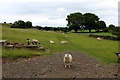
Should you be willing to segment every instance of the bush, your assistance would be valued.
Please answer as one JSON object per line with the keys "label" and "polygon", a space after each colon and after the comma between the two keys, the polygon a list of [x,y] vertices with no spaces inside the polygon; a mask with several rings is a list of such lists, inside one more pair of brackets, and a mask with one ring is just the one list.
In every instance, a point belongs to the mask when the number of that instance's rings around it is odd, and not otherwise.
{"label": "bush", "polygon": [[25,22],[21,20],[17,20],[19,21],[15,21],[11,26],[11,28],[25,28],[23,29],[28,28],[32,28],[32,22],[29,21]]}

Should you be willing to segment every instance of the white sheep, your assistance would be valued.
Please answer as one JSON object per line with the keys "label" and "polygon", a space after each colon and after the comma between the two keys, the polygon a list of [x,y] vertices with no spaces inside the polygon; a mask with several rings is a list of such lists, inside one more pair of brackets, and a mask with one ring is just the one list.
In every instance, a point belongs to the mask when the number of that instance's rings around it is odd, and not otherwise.
{"label": "white sheep", "polygon": [[50,40],[50,43],[52,44],[56,43],[54,41]]}
{"label": "white sheep", "polygon": [[45,50],[43,46],[38,46],[37,50],[38,48],[38,51],[44,51]]}
{"label": "white sheep", "polygon": [[38,42],[39,45],[40,43],[38,40],[34,39],[32,39],[32,43],[34,46],[34,42],[36,46]]}
{"label": "white sheep", "polygon": [[101,41],[101,39],[102,38],[98,37],[97,40]]}
{"label": "white sheep", "polygon": [[64,37],[67,38],[67,36]]}
{"label": "white sheep", "polygon": [[5,48],[7,49],[8,48],[12,48],[13,50],[14,46],[15,45],[6,45]]}
{"label": "white sheep", "polygon": [[67,53],[68,54],[65,54],[63,61],[64,61],[65,67],[66,69],[67,67],[67,65],[70,69],[72,61],[72,56],[71,55]]}
{"label": "white sheep", "polygon": [[67,44],[67,41],[62,41],[59,43],[63,44]]}
{"label": "white sheep", "polygon": [[64,32],[61,34],[66,34]]}

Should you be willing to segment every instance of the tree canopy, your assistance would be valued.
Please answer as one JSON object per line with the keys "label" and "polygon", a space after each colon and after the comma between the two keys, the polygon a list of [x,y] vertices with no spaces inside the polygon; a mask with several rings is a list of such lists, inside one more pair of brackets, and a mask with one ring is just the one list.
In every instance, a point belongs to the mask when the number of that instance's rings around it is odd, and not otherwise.
{"label": "tree canopy", "polygon": [[120,27],[113,27],[112,31],[111,32],[114,36],[115,34],[120,41]]}
{"label": "tree canopy", "polygon": [[29,21],[25,22],[21,20],[17,20],[19,21],[15,21],[11,26],[11,28],[32,28],[32,22]]}
{"label": "tree canopy", "polygon": [[94,28],[98,31],[101,29],[105,29],[106,27],[106,23],[103,21],[98,21],[96,27]]}
{"label": "tree canopy", "polygon": [[73,30],[71,29],[75,30],[75,32],[79,31],[77,30],[81,28],[79,27],[82,27],[83,23],[82,20],[83,22],[83,17],[81,13],[77,12],[78,13],[73,13],[67,16],[66,20],[68,21],[67,27],[68,25],[70,29],[68,30]]}
{"label": "tree canopy", "polygon": [[95,30],[99,29],[97,30],[102,29],[103,29],[107,26],[106,25],[104,21],[99,21],[99,17],[96,15],[92,13],[87,13],[83,14],[79,12],[75,13],[71,13],[69,16],[68,14],[66,19],[68,22],[67,26],[69,26],[69,30],[75,30],[76,33],[79,29],[80,29],[84,27],[84,28],[89,30],[90,33],[92,29],[97,29]]}
{"label": "tree canopy", "polygon": [[97,24],[99,20],[98,16],[94,14],[90,13],[85,13],[84,15],[83,13],[83,17],[84,21],[83,19],[84,23],[83,23],[85,27],[89,30],[90,33],[92,31],[90,30],[97,28]]}

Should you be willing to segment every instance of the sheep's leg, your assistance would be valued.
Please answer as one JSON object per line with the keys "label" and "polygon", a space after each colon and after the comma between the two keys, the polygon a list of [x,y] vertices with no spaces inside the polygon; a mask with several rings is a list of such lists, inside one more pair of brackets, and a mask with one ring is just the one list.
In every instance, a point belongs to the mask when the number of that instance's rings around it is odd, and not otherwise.
{"label": "sheep's leg", "polygon": [[71,63],[69,63],[69,69],[71,67]]}
{"label": "sheep's leg", "polygon": [[69,67],[70,69],[70,64]]}
{"label": "sheep's leg", "polygon": [[65,67],[66,68],[67,68],[66,64]]}
{"label": "sheep's leg", "polygon": [[67,68],[67,63],[65,63],[65,68]]}

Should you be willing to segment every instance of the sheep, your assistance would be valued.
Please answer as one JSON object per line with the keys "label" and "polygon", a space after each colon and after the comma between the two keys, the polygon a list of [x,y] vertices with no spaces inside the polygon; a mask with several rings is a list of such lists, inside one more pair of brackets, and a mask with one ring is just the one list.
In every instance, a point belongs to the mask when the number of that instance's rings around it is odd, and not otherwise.
{"label": "sheep", "polygon": [[67,41],[62,41],[59,43],[63,44],[67,44]]}
{"label": "sheep", "polygon": [[65,54],[63,61],[64,61],[65,67],[66,69],[67,67],[67,65],[70,69],[72,61],[72,56],[71,55],[67,53],[68,54]]}
{"label": "sheep", "polygon": [[120,53],[115,53],[118,59],[118,63],[120,59]]}
{"label": "sheep", "polygon": [[18,49],[21,49],[22,48],[24,44],[18,44],[14,46]]}
{"label": "sheep", "polygon": [[3,47],[7,44],[7,40],[0,40],[0,46],[4,46]]}
{"label": "sheep", "polygon": [[101,41],[101,39],[102,38],[98,37],[97,40]]}
{"label": "sheep", "polygon": [[6,44],[5,49],[10,48],[12,48],[13,50],[14,46],[15,45],[7,45]]}
{"label": "sheep", "polygon": [[40,50],[44,51],[45,50],[43,46],[38,46],[37,50],[38,48],[38,51],[42,51]]}
{"label": "sheep", "polygon": [[18,45],[20,43],[16,42],[7,42],[7,45]]}
{"label": "sheep", "polygon": [[34,46],[34,42],[36,46],[38,42],[39,45],[40,43],[38,40],[34,39],[32,39],[32,43]]}
{"label": "sheep", "polygon": [[50,40],[50,43],[52,44],[56,43],[54,41]]}
{"label": "sheep", "polygon": [[29,44],[30,46],[30,40],[28,39],[26,41],[28,46]]}
{"label": "sheep", "polygon": [[64,37],[67,38],[67,36]]}

